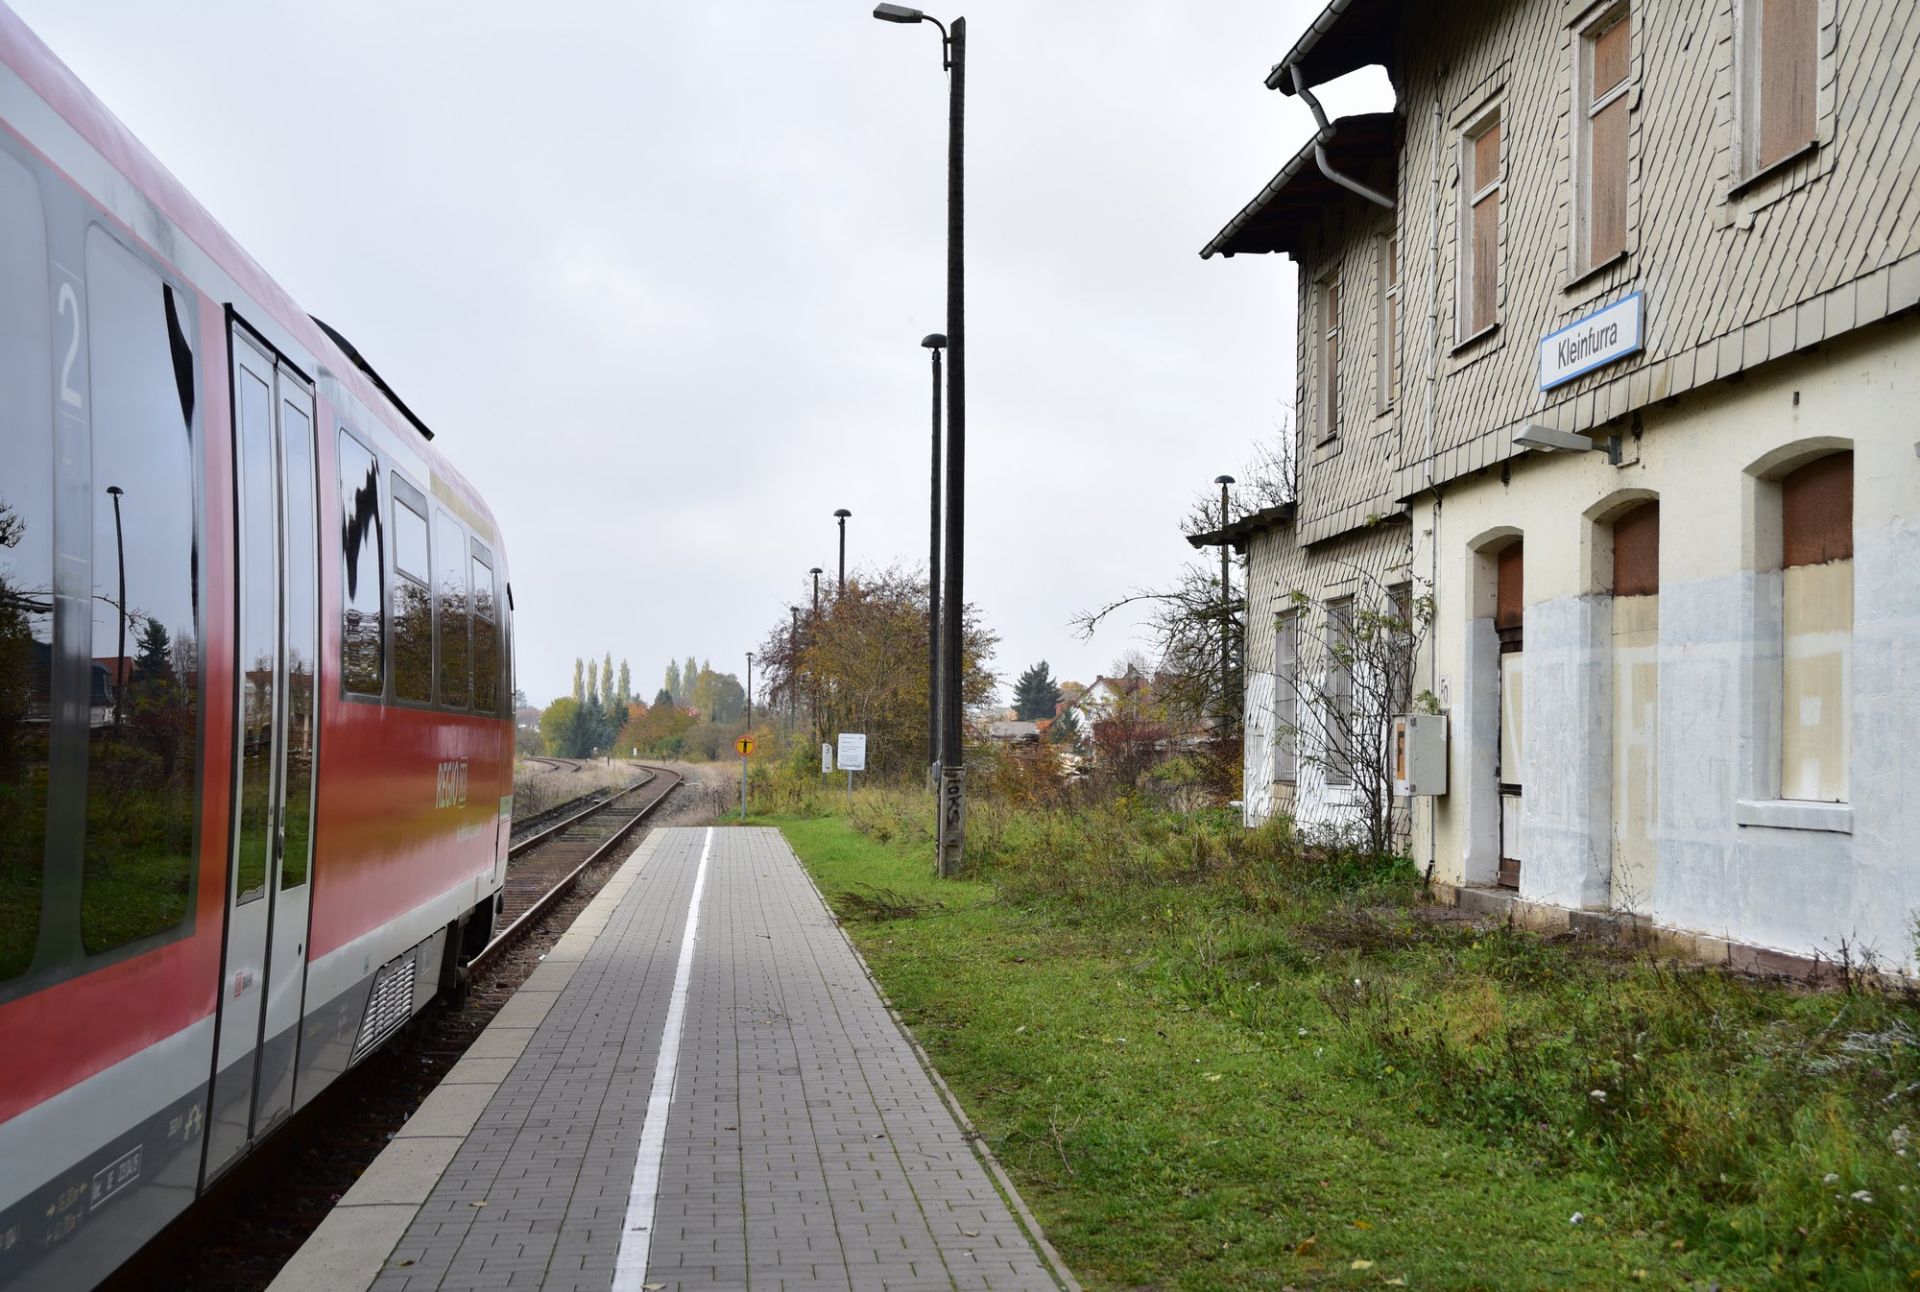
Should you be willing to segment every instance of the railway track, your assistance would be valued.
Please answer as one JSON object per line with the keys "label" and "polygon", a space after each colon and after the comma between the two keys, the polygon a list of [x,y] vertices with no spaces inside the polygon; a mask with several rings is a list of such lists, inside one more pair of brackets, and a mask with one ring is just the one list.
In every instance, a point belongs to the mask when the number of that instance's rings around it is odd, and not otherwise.
{"label": "railway track", "polygon": [[630,787],[605,794],[599,801],[572,812],[512,843],[503,891],[502,919],[506,922],[469,964],[470,972],[478,971],[521,935],[570,889],[577,877],[620,845],[683,782],[680,774],[661,768],[644,768],[645,777]]}

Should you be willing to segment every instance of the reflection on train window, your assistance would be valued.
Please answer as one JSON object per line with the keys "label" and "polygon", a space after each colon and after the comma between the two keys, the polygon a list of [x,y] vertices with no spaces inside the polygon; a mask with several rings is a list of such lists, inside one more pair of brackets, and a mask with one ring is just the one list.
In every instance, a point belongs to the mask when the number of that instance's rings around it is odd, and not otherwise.
{"label": "reflection on train window", "polygon": [[0,472],[0,983],[18,976],[30,966],[38,935],[45,847],[51,713],[53,500],[51,323],[45,229],[39,195],[32,175],[5,153],[0,153],[0,460],[6,465]]}
{"label": "reflection on train window", "polygon": [[292,399],[283,399],[281,407],[285,494],[285,551],[284,620],[287,695],[284,830],[281,870],[281,890],[295,888],[307,882],[311,847],[318,620],[315,451],[309,396],[302,390]]}
{"label": "reflection on train window", "polygon": [[237,473],[240,500],[239,537],[242,560],[238,653],[241,663],[241,736],[235,903],[240,906],[265,897],[272,850],[272,777],[277,718],[278,654],[276,469],[273,449],[271,369],[251,348],[242,352],[254,366],[235,367]]}
{"label": "reflection on train window", "polygon": [[86,952],[99,953],[171,928],[186,916],[192,886],[199,679],[196,612],[192,325],[171,288],[97,226],[89,231],[86,253],[93,473],[92,486],[93,540],[86,852],[81,899],[81,936]]}
{"label": "reflection on train window", "polygon": [[394,695],[401,700],[428,702],[432,699],[433,665],[433,620],[431,598],[426,580],[430,576],[428,532],[424,499],[397,475],[393,477],[396,586],[392,628],[393,647]]}
{"label": "reflection on train window", "polygon": [[471,703],[472,680],[468,622],[468,566],[465,536],[459,524],[446,513],[435,511],[435,549],[437,556],[435,587],[439,609],[439,699],[444,707],[466,709]]}
{"label": "reflection on train window", "polygon": [[499,712],[500,692],[500,674],[497,617],[495,607],[494,580],[490,553],[476,541],[473,546],[472,571],[473,621],[472,626],[475,686],[474,705],[477,712],[490,715]]}
{"label": "reflection on train window", "polygon": [[374,456],[344,432],[339,436],[340,484],[344,561],[342,647],[342,675],[346,691],[378,697],[383,691],[384,651],[383,531],[381,522],[379,471]]}

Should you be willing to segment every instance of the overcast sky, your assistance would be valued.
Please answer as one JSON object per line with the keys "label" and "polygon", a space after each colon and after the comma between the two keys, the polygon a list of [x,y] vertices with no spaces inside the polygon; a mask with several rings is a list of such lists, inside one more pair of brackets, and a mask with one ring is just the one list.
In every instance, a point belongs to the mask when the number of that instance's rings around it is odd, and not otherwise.
{"label": "overcast sky", "polygon": [[[807,592],[807,566],[835,567],[834,508],[849,507],[853,567],[926,561],[929,373],[921,336],[944,328],[946,90],[935,29],[875,23],[864,0],[699,3],[292,0],[6,0],[300,302],[347,334],[427,423],[503,524],[518,609],[520,683],[536,704],[566,692],[575,655],[626,657],[649,698],[670,658],[698,655],[726,672]],[[1002,639],[995,665],[1004,682],[1041,657],[1061,676],[1086,681],[1140,641],[1134,619],[1082,642],[1067,625],[1074,612],[1169,578],[1190,555],[1178,525],[1194,496],[1270,436],[1294,388],[1292,265],[1272,256],[1201,262],[1196,252],[1311,134],[1306,107],[1263,88],[1262,77],[1321,7],[1319,0],[977,0],[968,10],[968,595]],[[1336,114],[1389,103],[1383,76],[1363,72],[1325,96]]]}

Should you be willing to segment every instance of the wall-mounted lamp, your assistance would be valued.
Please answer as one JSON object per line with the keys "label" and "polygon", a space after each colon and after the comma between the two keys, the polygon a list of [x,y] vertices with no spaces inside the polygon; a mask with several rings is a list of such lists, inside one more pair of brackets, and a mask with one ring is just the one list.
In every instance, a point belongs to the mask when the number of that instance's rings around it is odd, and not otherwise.
{"label": "wall-mounted lamp", "polygon": [[1609,462],[1618,466],[1620,459],[1620,443],[1618,435],[1610,436],[1601,444],[1585,435],[1538,424],[1524,424],[1513,433],[1512,442],[1515,447],[1545,451],[1585,452],[1597,448],[1604,448]]}

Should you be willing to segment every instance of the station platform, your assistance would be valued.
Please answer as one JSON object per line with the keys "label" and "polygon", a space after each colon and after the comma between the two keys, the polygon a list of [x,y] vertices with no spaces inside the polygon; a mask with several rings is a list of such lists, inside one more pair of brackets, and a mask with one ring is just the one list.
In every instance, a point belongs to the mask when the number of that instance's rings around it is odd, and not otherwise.
{"label": "station platform", "polygon": [[273,1283],[272,1292],[510,1288],[647,1292],[683,1289],[1053,1289],[1074,1286],[998,1170],[976,1152],[967,1127],[889,1010],[785,840],[775,829],[658,829],[643,842]]}

